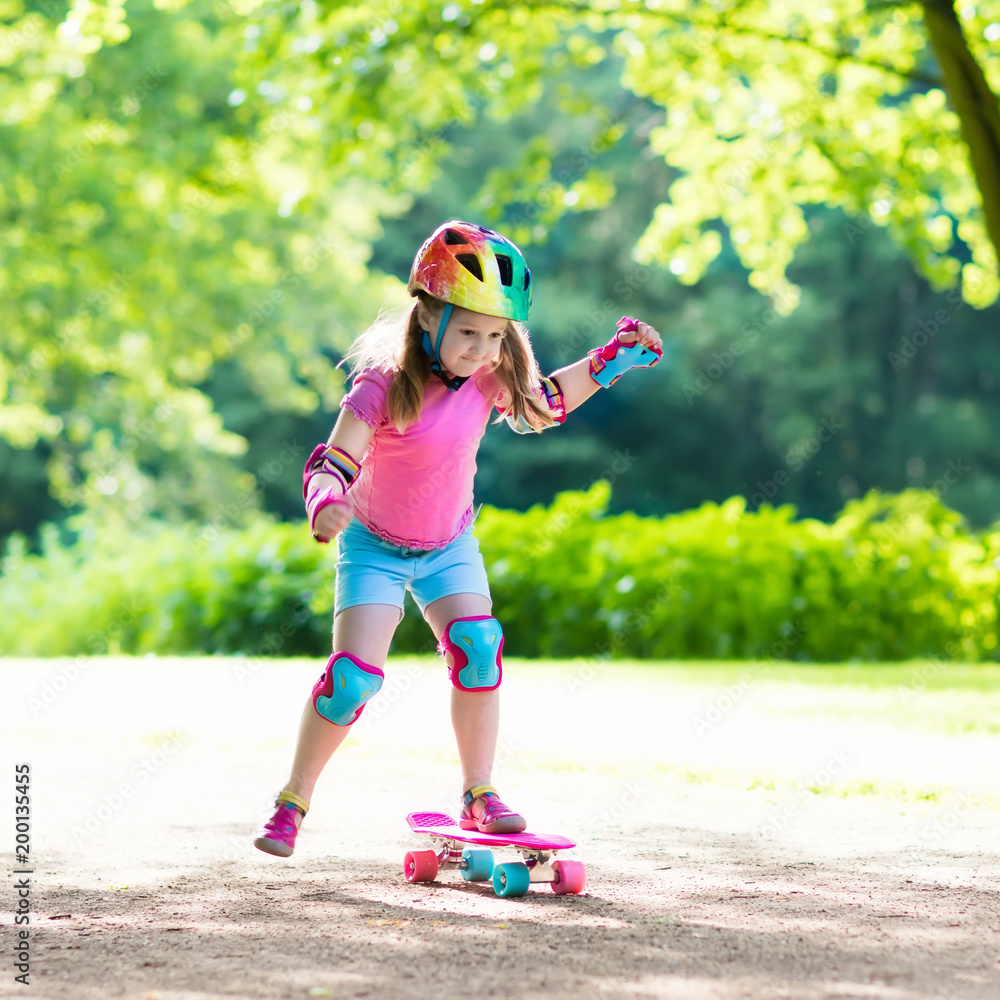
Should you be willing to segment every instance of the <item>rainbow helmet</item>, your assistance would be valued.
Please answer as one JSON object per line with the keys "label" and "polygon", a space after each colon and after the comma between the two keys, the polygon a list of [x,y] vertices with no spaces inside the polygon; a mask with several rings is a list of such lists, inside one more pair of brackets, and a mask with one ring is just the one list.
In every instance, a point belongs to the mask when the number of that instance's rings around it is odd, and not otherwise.
{"label": "rainbow helmet", "polygon": [[412,296],[419,288],[449,304],[477,312],[523,322],[527,320],[531,299],[530,289],[531,277],[522,253],[513,243],[494,231],[454,219],[438,227],[419,249],[412,265],[408,288]]}

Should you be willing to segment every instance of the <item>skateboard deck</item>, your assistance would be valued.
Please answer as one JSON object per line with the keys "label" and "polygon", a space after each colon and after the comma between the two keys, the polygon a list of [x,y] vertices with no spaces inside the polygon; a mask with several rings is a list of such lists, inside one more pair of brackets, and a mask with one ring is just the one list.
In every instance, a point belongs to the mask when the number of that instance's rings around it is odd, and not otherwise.
{"label": "skateboard deck", "polygon": [[[466,881],[485,881],[492,879],[495,891],[501,896],[525,895],[531,882],[547,882],[556,894],[576,894],[584,890],[585,870],[581,862],[569,860],[553,860],[556,853],[576,847],[574,840],[558,835],[529,833],[492,834],[462,829],[454,818],[443,813],[418,812],[407,815],[407,823],[415,833],[430,837],[435,849],[409,852],[404,860],[404,873],[410,882],[433,882],[441,868],[457,868]],[[512,848],[520,854],[524,861],[494,865],[491,848]]]}
{"label": "skateboard deck", "polygon": [[496,846],[501,847],[509,846],[541,851],[553,851],[570,849],[576,846],[574,841],[562,836],[524,832],[516,834],[488,834],[473,830],[462,829],[454,818],[442,813],[425,812],[427,813],[412,813],[407,816],[407,821],[414,832],[453,840],[474,845],[488,847]]}

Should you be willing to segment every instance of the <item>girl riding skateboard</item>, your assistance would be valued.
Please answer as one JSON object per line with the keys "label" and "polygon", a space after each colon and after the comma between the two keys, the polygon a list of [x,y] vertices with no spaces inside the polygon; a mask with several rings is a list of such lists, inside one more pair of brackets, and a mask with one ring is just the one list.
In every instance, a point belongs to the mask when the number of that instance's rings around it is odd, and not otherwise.
{"label": "girl riding skateboard", "polygon": [[320,544],[338,538],[333,651],[305,706],[289,780],[276,798],[274,813],[256,836],[254,846],[270,854],[289,857],[319,774],[382,685],[389,644],[403,613],[404,590],[409,589],[439,643],[451,680],[451,712],[462,772],[461,828],[489,833],[515,833],[525,829],[525,818],[503,802],[490,783],[499,726],[503,625],[494,617],[484,562],[472,529],[475,458],[488,421],[495,410],[519,433],[537,432],[564,422],[566,414],[631,368],[655,365],[661,354],[661,336],[647,324],[623,318],[609,343],[545,378],[539,372],[525,326],[531,299],[531,275],[519,249],[497,232],[454,220],[437,228],[415,254],[408,287],[415,301],[401,322],[376,321],[351,348],[353,383],[327,443],[317,445],[304,466],[303,495],[313,535]]}

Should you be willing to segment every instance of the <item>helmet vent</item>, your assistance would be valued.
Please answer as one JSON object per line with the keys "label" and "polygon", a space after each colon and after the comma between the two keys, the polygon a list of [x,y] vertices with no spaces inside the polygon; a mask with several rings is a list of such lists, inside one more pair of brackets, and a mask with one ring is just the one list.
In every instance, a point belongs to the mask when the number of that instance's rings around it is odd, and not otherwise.
{"label": "helmet vent", "polygon": [[461,264],[481,282],[483,282],[484,278],[481,264],[476,254],[456,254],[454,259]]}
{"label": "helmet vent", "polygon": [[496,254],[495,256],[499,268],[501,285],[509,287],[513,284],[513,265],[510,257],[504,254]]}
{"label": "helmet vent", "polygon": [[530,282],[530,272],[526,268],[525,271],[524,283],[523,287],[526,292],[529,288]]}
{"label": "helmet vent", "polygon": [[466,245],[468,240],[459,233],[452,229],[447,229],[444,234],[444,243],[447,245]]}

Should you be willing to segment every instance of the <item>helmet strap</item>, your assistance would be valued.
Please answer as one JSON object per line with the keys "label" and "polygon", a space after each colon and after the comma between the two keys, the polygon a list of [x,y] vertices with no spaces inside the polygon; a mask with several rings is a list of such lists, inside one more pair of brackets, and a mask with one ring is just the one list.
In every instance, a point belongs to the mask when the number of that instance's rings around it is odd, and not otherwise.
{"label": "helmet strap", "polygon": [[440,362],[440,348],[446,327],[454,310],[454,305],[450,303],[445,303],[439,322],[437,336],[434,351],[433,358]]}
{"label": "helmet strap", "polygon": [[446,303],[442,312],[434,344],[432,347],[429,331],[423,330],[421,342],[424,350],[430,358],[432,372],[441,379],[450,391],[457,391],[468,377],[448,376],[441,361],[439,351],[444,332],[454,310],[454,304]]}

